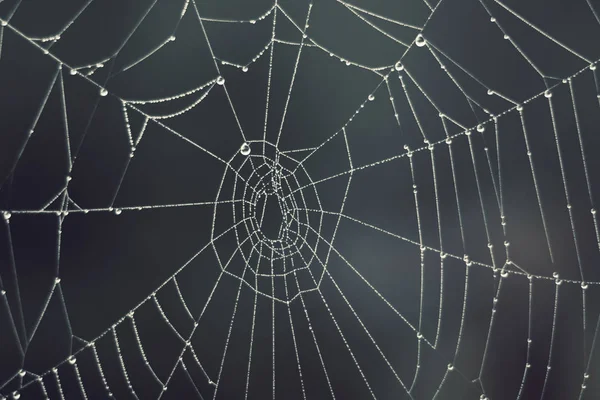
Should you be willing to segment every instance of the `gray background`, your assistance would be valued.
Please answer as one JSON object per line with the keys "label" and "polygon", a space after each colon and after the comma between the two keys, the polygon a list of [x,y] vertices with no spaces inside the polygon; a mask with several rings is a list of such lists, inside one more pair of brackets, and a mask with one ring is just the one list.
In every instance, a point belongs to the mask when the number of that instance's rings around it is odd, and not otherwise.
{"label": "gray background", "polygon": [[[18,214],[18,210],[38,210],[63,184],[68,169],[60,93],[55,87],[18,163],[18,154],[57,68],[56,62],[8,27],[3,30],[0,79],[0,209],[14,211],[10,224],[0,231],[0,275],[18,330],[32,331],[58,270],[73,335],[89,340],[98,336],[157,288],[210,240],[213,206],[125,210],[118,216],[108,211],[72,212],[63,221],[58,269],[56,214]],[[159,0],[117,57],[89,77],[111,93],[100,98],[98,87],[63,70],[72,152],[76,155],[68,194],[84,209],[123,207],[215,201],[225,165],[151,121],[131,163],[120,99],[168,97],[195,88],[219,75],[192,7],[177,25],[184,0]],[[337,56],[372,67],[393,66],[407,48],[382,35],[334,0],[315,1],[307,35],[337,55],[333,57],[316,47],[303,47],[280,143],[281,151],[318,146],[343,127],[363,102],[365,106],[345,129],[354,166],[362,166],[422,147],[424,141],[395,71],[388,78],[401,123],[398,127],[385,85],[375,73],[340,61]],[[568,85],[554,79],[542,79],[489,19],[485,7],[477,0],[443,0],[431,18],[423,1],[359,1],[354,4],[393,19],[425,27],[422,35],[480,81],[441,57],[466,93],[496,116],[514,105],[486,93],[488,87],[520,103],[555,85],[553,100],[585,281],[600,281],[599,256]],[[496,265],[501,267],[505,260],[503,241],[510,240],[510,259],[532,275],[550,277],[555,270],[563,278],[581,282],[547,100],[542,95],[525,106],[525,118],[555,262],[550,260],[518,114],[514,109],[498,118],[499,148],[489,120],[483,133],[474,132],[471,138]],[[445,258],[442,324],[438,349],[421,346],[421,368],[412,395],[431,399],[454,356],[463,303],[465,272],[464,253],[481,264],[492,265],[468,141],[462,134],[452,144],[465,242],[461,238],[447,144],[436,144],[434,151],[444,252],[457,256]],[[342,218],[333,246],[401,313],[417,327],[421,289],[420,247]],[[587,359],[592,356],[585,399],[598,397],[598,354],[590,352],[599,312],[597,284],[587,290],[584,332],[580,283],[563,282],[560,289],[550,375],[544,399],[577,399]],[[408,157],[353,172],[344,214],[414,241],[420,240]],[[513,273],[502,283],[482,381],[490,399],[511,399],[517,396],[526,360],[529,310],[527,278]],[[69,67],[94,63],[114,53],[152,2],[148,1],[95,0],[50,50]],[[417,335],[333,252],[326,267],[403,381],[410,386],[417,358]],[[487,337],[494,294],[500,277],[477,263],[470,268],[464,331],[460,350],[438,399],[476,399],[482,392],[477,379]],[[519,1],[504,2],[547,33],[590,60],[598,59],[600,26],[589,6],[600,9],[597,1]],[[222,86],[215,86],[204,101],[187,113],[163,123],[223,159],[242,163],[238,150],[244,141]],[[378,399],[408,398],[326,273],[320,289]],[[318,292],[303,296],[335,393],[340,400],[371,397]],[[407,71],[444,113],[469,128],[489,119],[479,108],[475,113],[429,51],[414,45],[402,59]],[[269,61],[268,51],[245,72],[227,65],[218,65],[247,140],[262,140]],[[493,1],[482,1],[522,51],[547,77],[569,77],[589,64],[528,27]],[[216,379],[239,286],[237,278],[224,276],[191,342],[208,375]],[[552,280],[535,279],[532,305],[530,371],[521,398],[540,398],[546,372],[553,320],[555,285]],[[25,358],[23,369],[42,374],[82,346],[71,337],[59,297],[53,296]],[[242,399],[245,387],[255,291],[243,286],[217,398]],[[82,1],[6,0],[0,4],[0,18],[13,14],[9,25],[32,37],[45,36],[61,28],[81,6]],[[270,39],[273,14],[255,24],[203,23],[217,58],[244,66]],[[179,286],[194,316],[201,311],[220,272],[216,257],[229,258],[236,247],[236,236],[226,235],[213,250],[204,251],[178,275]],[[136,312],[136,322],[149,360],[160,378],[169,374],[182,346],[149,301]],[[272,397],[272,301],[259,295],[249,394],[256,399]],[[598,197],[598,94],[593,72],[587,69],[573,80],[593,193]],[[294,400],[302,395],[286,306],[276,304],[276,397]],[[331,396],[298,298],[291,306],[307,398],[326,398]],[[418,188],[422,243],[440,250],[431,161],[428,150],[416,152],[412,159]],[[280,126],[298,47],[275,43],[267,139],[274,143]],[[424,257],[422,332],[433,343],[437,328],[441,272],[439,252],[427,250]],[[144,367],[128,320],[117,327],[128,373],[140,398],[155,398],[161,390]],[[304,163],[313,180],[323,179],[350,169],[343,136],[339,134]],[[253,20],[271,7],[268,1],[198,1],[202,17]],[[0,383],[12,377],[22,366],[5,304],[0,307]],[[430,142],[446,138],[438,113],[404,72],[408,93]],[[110,334],[96,343],[114,397],[127,398],[127,390]],[[172,284],[156,295],[174,326],[186,333],[192,328]],[[349,173],[316,185],[324,210],[339,212]],[[90,351],[78,354],[78,363],[89,398],[106,398]],[[164,398],[194,398],[193,387],[179,368]],[[211,398],[214,391],[188,353],[184,359],[203,398]],[[299,43],[303,36],[279,11],[276,38]],[[279,3],[299,26],[306,20],[308,2],[284,0]],[[141,108],[148,113],[165,114],[187,107],[195,96]],[[369,19],[405,43],[411,43],[418,31],[373,19]],[[81,396],[72,369],[67,364],[59,369],[67,398]],[[131,69],[110,77],[172,35],[177,39]],[[232,206],[218,206],[217,233],[233,225]],[[507,236],[503,234],[494,182],[501,174]],[[338,218],[324,215],[323,237],[330,240]],[[228,173],[219,200],[232,198],[234,178]],[[37,384],[22,390],[24,398],[42,398]],[[230,267],[239,277],[245,262],[237,254]],[[143,120],[138,113],[129,112],[132,129],[138,131]],[[15,268],[25,320],[21,321],[17,304]],[[58,396],[51,376],[44,378],[51,398]],[[0,390],[6,395],[20,386],[17,378]],[[265,225],[278,225],[277,213],[269,213]],[[328,247],[322,240],[316,253],[324,260]],[[260,291],[271,291],[269,280],[259,284]],[[450,135],[463,130],[449,123]],[[373,102],[365,100],[377,88]],[[128,166],[118,193],[118,181]],[[309,233],[307,243],[319,240]]]}

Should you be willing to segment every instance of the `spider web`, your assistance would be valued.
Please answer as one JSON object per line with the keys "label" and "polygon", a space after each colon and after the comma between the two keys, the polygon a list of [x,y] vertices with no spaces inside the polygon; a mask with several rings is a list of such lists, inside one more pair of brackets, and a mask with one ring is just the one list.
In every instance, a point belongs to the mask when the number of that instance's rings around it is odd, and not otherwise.
{"label": "spider web", "polygon": [[3,218],[0,259],[0,398],[287,398],[581,399],[598,397],[598,363],[600,234],[596,210],[600,92],[597,73],[600,10],[590,0],[539,2],[459,0],[388,2],[213,2],[149,0],[135,4],[96,0],[49,3],[6,0],[0,2],[0,206]]}

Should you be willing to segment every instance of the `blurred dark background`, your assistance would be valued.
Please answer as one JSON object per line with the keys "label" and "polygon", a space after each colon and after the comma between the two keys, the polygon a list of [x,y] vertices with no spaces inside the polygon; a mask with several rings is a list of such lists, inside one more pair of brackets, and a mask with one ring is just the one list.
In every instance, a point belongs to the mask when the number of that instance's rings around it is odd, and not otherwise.
{"label": "blurred dark background", "polygon": [[[598,195],[600,109],[597,72],[589,66],[600,57],[600,3],[590,0],[503,0],[442,0],[438,6],[419,0],[393,1],[313,2],[304,39],[301,31],[310,8],[307,0],[281,0],[275,12],[271,1],[99,0],[5,0],[0,2],[0,18],[9,23],[0,29],[0,209],[12,213],[0,231],[0,288],[6,292],[0,302],[0,396],[18,391],[24,399],[45,398],[36,377],[57,366],[65,398],[82,397],[74,367],[64,360],[77,352],[77,367],[88,398],[108,398],[93,353],[84,343],[100,336],[95,345],[114,398],[130,398],[122,365],[139,399],[157,398],[162,388],[144,362],[128,312],[145,300],[135,312],[135,322],[145,355],[159,380],[166,381],[184,347],[173,329],[188,337],[195,319],[203,313],[183,360],[188,372],[178,365],[163,398],[213,398],[227,341],[227,351],[216,398],[237,399],[245,397],[250,347],[252,351],[248,398],[273,397],[273,334],[275,330],[275,397],[303,399],[298,359],[306,398],[364,399],[410,398],[396,377],[419,399],[479,399],[482,392],[491,399],[540,399],[556,399],[592,399],[600,397],[598,349],[591,346],[598,333],[600,262],[598,238],[591,210]],[[251,208],[240,201],[213,206],[211,202],[249,199],[243,184],[269,172],[274,147],[262,158],[262,139],[275,144],[280,132],[279,151],[301,150],[281,155],[286,195],[292,191],[298,209],[291,229],[299,234],[298,245],[279,259],[257,241],[251,223],[236,225]],[[521,103],[538,189],[536,193],[522,125],[516,105]],[[42,378],[50,399],[61,396],[52,372]],[[185,110],[206,94],[206,98],[180,116],[146,121],[141,112],[158,117]],[[277,213],[268,212],[263,223],[271,232],[281,222]],[[189,95],[156,103],[122,105],[127,101],[167,98],[184,93]],[[410,46],[422,26],[427,47]],[[238,152],[244,141],[251,142],[251,162]],[[551,87],[557,143],[548,99],[541,93]],[[480,124],[486,129],[467,136],[459,133]],[[18,346],[36,329],[24,355]],[[123,363],[119,357],[110,326],[117,332]],[[508,275],[501,279],[499,271],[509,256]],[[275,13],[275,41],[271,63],[270,45]],[[471,260],[466,287],[464,254]],[[149,294],[155,293],[169,326]],[[136,144],[133,158],[126,121]],[[289,171],[318,147],[294,174]],[[457,350],[463,306],[465,310],[460,346]],[[556,297],[555,271],[563,280]],[[527,274],[534,275],[531,301]],[[565,186],[570,196],[571,215],[566,207]],[[269,87],[268,119],[265,129],[265,106]],[[586,181],[583,156],[587,164],[591,192]],[[419,150],[409,159],[405,146]],[[312,277],[323,280],[317,292]],[[457,133],[449,147],[443,139]],[[393,69],[401,58],[404,71]],[[428,151],[424,138],[436,145]],[[532,366],[523,381],[526,362]]]}

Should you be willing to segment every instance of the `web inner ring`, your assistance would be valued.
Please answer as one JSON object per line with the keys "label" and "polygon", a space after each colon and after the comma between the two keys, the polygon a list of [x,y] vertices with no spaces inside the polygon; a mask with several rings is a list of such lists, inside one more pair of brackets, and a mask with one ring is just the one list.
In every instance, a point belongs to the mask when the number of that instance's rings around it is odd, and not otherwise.
{"label": "web inner ring", "polygon": [[[232,233],[236,238],[225,245],[213,246],[218,260],[228,260],[234,257],[242,257],[245,272],[227,270],[227,264],[221,264],[224,271],[229,275],[245,282],[253,289],[268,297],[276,296],[278,300],[286,302],[295,297],[296,293],[289,293],[286,297],[274,295],[272,286],[277,284],[270,282],[271,289],[259,290],[257,280],[277,278],[287,279],[288,275],[298,273],[321,277],[324,271],[316,271],[324,268],[323,264],[314,262],[323,234],[323,213],[319,213],[319,217],[310,217],[310,210],[322,210],[318,192],[315,182],[301,162],[287,154],[278,150],[273,143],[258,140],[247,143],[257,150],[264,148],[270,150],[263,153],[259,151],[245,155],[239,150],[231,157],[223,174],[214,209],[212,237],[217,237],[219,230],[217,216],[223,218],[219,203],[223,201],[230,203],[230,219],[226,224],[233,226]],[[265,196],[275,196],[281,211],[281,222],[277,236],[268,235],[262,230],[262,226],[266,204]],[[319,280],[310,279],[308,284],[298,290],[315,290]],[[256,279],[250,278],[248,272],[253,273]]]}

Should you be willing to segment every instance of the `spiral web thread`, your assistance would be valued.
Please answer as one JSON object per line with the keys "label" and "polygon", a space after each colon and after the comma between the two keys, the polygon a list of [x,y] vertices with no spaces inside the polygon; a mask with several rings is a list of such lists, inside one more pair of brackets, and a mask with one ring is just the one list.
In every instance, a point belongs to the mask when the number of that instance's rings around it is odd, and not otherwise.
{"label": "spiral web thread", "polygon": [[[172,35],[147,53],[115,72],[113,62],[158,1],[152,0],[115,53],[91,65],[73,66],[53,53],[53,46],[69,34],[69,29],[95,0],[88,0],[60,31],[46,37],[31,37],[10,22],[21,6],[20,0],[2,18],[0,45],[7,34],[19,36],[54,62],[56,69],[9,174],[2,182],[3,188],[14,172],[53,90],[60,90],[69,168],[63,186],[39,209],[5,209],[2,213],[11,253],[11,226],[23,215],[55,214],[58,221],[56,277],[33,327],[27,332],[19,292],[11,293],[0,279],[2,306],[10,322],[0,328],[9,331],[23,359],[52,298],[59,297],[72,341],[81,347],[49,371],[38,373],[24,369],[24,364],[0,386],[0,393],[7,398],[49,398],[49,384],[60,398],[66,398],[65,379],[73,379],[83,398],[88,398],[86,379],[101,379],[105,396],[124,397],[113,391],[106,369],[119,370],[131,396],[138,398],[137,386],[152,384],[157,399],[165,396],[176,373],[188,379],[190,398],[218,398],[243,287],[254,292],[253,315],[246,373],[244,397],[251,396],[255,320],[259,296],[272,303],[272,395],[275,399],[278,382],[276,321],[289,319],[298,379],[291,391],[307,398],[326,396],[340,399],[338,383],[329,378],[337,360],[327,358],[305,298],[315,295],[337,329],[329,334],[342,341],[355,367],[356,376],[371,397],[380,399],[390,391],[375,384],[367,363],[358,356],[321,286],[328,281],[356,321],[353,328],[365,334],[365,342],[391,372],[397,394],[416,399],[416,388],[423,379],[432,387],[431,398],[443,397],[452,376],[482,399],[496,398],[486,389],[485,369],[492,353],[505,351],[492,345],[497,315],[510,310],[508,286],[514,281],[525,282],[527,297],[528,332],[522,364],[512,366],[523,371],[520,382],[510,382],[521,400],[533,368],[544,369],[540,397],[551,395],[546,391],[558,366],[553,363],[556,331],[563,325],[582,338],[583,366],[577,366],[578,398],[586,398],[600,325],[599,317],[585,303],[600,283],[589,278],[582,252],[600,251],[600,234],[594,196],[595,171],[587,166],[595,151],[586,144],[586,136],[596,134],[583,128],[580,120],[589,117],[579,110],[581,102],[590,102],[589,96],[580,95],[576,85],[595,87],[597,107],[600,103],[596,60],[585,57],[502,2],[478,2],[498,32],[538,76],[547,88],[518,102],[480,80],[427,37],[427,25],[446,0],[422,2],[430,16],[418,27],[343,1],[336,2],[342,9],[398,45],[403,54],[395,64],[372,67],[345,58],[310,37],[310,21],[321,5],[306,4],[306,20],[298,21],[278,2],[252,20],[231,20],[205,17],[197,1],[184,1]],[[215,207],[210,241],[149,295],[95,339],[83,340],[70,327],[68,308],[70,300],[63,294],[60,267],[62,224],[72,214],[111,213],[116,215],[173,207]],[[83,208],[68,193],[78,149],[70,138],[68,126],[70,108],[64,85],[71,79],[96,87],[99,98],[110,96],[119,100],[131,155],[109,205],[99,208]],[[306,50],[324,52],[347,65],[376,75],[380,80],[340,128],[314,148],[282,150],[279,146],[300,60]],[[215,201],[209,202],[115,206],[119,189],[150,124],[196,148],[202,156],[217,159],[226,169]],[[574,244],[576,259],[572,279],[566,279],[550,269],[547,275],[533,273],[510,254],[511,220],[504,212],[505,191],[502,173],[513,167],[501,163],[504,119],[517,120],[524,146],[514,150],[527,154],[527,167],[521,170],[536,193],[534,209],[543,227],[548,256],[553,262],[553,241],[558,236]],[[154,99],[124,99],[106,89],[108,78],[101,82],[94,80],[96,72],[109,68],[109,77],[133,69],[176,40],[178,25],[189,14],[201,28],[214,62],[215,75],[204,83],[185,92]],[[421,281],[417,318],[404,316],[333,243],[341,223],[355,224],[413,247],[420,256]],[[389,163],[402,161],[409,168],[414,201],[411,212],[418,223],[418,237],[406,237],[343,212],[354,176]],[[388,309],[413,335],[417,350],[411,375],[400,373],[388,349],[383,349],[328,267],[331,257],[341,261],[346,273],[356,275],[363,286],[359,289],[376,295],[379,307]],[[417,147],[404,146],[397,154],[365,164],[353,162],[352,132],[354,119],[370,107],[379,107],[382,97],[393,110],[399,132],[407,121],[401,121],[399,99],[403,99],[418,131],[405,133],[424,143]],[[224,91],[240,134],[240,143],[250,147],[227,161],[172,127],[167,122],[210,100],[212,91]],[[236,111],[238,101],[229,94],[223,68],[232,67],[246,73],[262,57],[269,58],[268,80],[263,139],[248,138]],[[208,368],[196,352],[201,343],[192,342],[207,308],[215,306],[213,298],[222,280],[234,278],[239,284],[219,363]],[[246,64],[238,64],[216,57],[205,24],[272,24],[272,39]],[[469,346],[464,337],[473,270],[483,270],[494,282],[486,323],[485,344],[478,371],[462,371],[458,358]],[[414,52],[428,53],[444,72],[445,79],[459,91],[477,123],[463,122],[429,96],[404,60]],[[565,58],[574,58],[582,67],[563,78],[547,76],[502,24],[502,19],[518,21],[524,29],[562,51]],[[179,343],[180,351],[167,375],[158,373],[144,344],[144,331],[137,326],[136,314],[143,308],[155,309],[155,324],[165,324]],[[179,287],[178,276],[200,253],[214,251],[221,271],[197,316]],[[268,142],[269,104],[274,54],[279,46],[293,47],[297,54],[276,141]],[[473,250],[465,238],[465,200],[456,163],[470,164],[481,220],[486,235],[488,258],[475,259],[468,255]],[[555,147],[552,156],[559,163],[562,192],[547,193],[538,181],[539,167],[534,149],[540,133],[535,129],[539,119],[550,124]],[[532,329],[535,288],[553,285],[553,302],[544,305],[552,314],[547,353],[546,366],[530,364],[535,338]],[[462,298],[460,325],[451,351],[441,349],[446,290],[443,274],[461,277],[465,284],[456,296]],[[303,165],[335,140],[347,154],[345,171],[313,180]],[[445,251],[440,203],[455,201],[463,254]],[[275,196],[284,218],[276,240],[258,235],[265,211],[257,206],[260,197]],[[123,331],[134,333],[137,356],[144,363],[148,382],[134,382],[119,338]],[[563,196],[571,227],[568,232],[553,232],[544,205],[547,196]],[[319,363],[307,366],[297,343],[299,328],[293,305],[300,304]],[[423,276],[426,264],[440,270],[439,305],[432,318],[422,305],[427,292]],[[578,287],[581,323],[576,325],[558,318],[563,287]],[[344,191],[338,210],[323,209],[317,188],[333,180],[345,180]],[[436,110],[442,135],[427,130],[413,100],[418,96]],[[178,329],[163,306],[167,301],[181,304],[189,318],[190,330]],[[436,216],[439,244],[426,244],[420,220],[425,213]],[[196,97],[188,106],[165,114],[146,112],[146,106]],[[317,368],[327,387],[326,393],[310,393],[306,386],[305,370]],[[429,378],[420,371],[426,350],[444,368],[438,379]],[[282,20],[292,23],[301,35],[298,42],[277,38],[276,26]],[[382,21],[412,30],[414,41],[405,43],[379,26]],[[224,231],[217,230],[216,221],[221,206],[233,207],[234,224]],[[471,86],[502,102],[502,111],[488,112]],[[118,353],[118,365],[105,365],[98,344],[106,343]],[[238,247],[226,255],[215,246],[223,236],[234,233]],[[590,232],[577,223],[593,226],[595,248],[583,250],[582,237]],[[579,159],[562,158],[564,142],[577,143]],[[440,175],[453,187],[451,198],[437,196]],[[561,120],[567,112],[575,120],[576,132],[561,131]],[[323,217],[336,220],[333,234],[320,233]],[[572,204],[572,192],[584,189],[588,205]],[[418,169],[427,164],[432,172],[430,183],[419,181]],[[95,364],[95,376],[87,376],[78,369],[81,361]],[[229,271],[232,259],[241,256],[245,265],[241,273]],[[142,127],[135,131],[128,118],[133,114],[144,117]],[[436,320],[435,330],[423,333],[423,318]],[[585,187],[574,185],[571,170],[585,177]],[[282,277],[284,296],[275,295],[275,279]],[[600,26],[597,7],[587,1],[588,11]],[[436,206],[433,211],[420,208],[428,195]],[[19,268],[13,260],[3,273],[18,275]],[[571,107],[557,111],[557,99],[565,98]],[[286,306],[287,314],[276,313],[276,302]],[[430,184],[435,190],[421,194],[420,185]],[[485,197],[485,186],[493,188],[493,198]],[[501,233],[500,245],[495,245],[494,231]],[[456,159],[457,147],[469,158]],[[259,285],[259,280],[271,281],[270,288]],[[225,186],[226,178],[233,178],[233,188]],[[244,196],[235,197],[243,187]]]}

